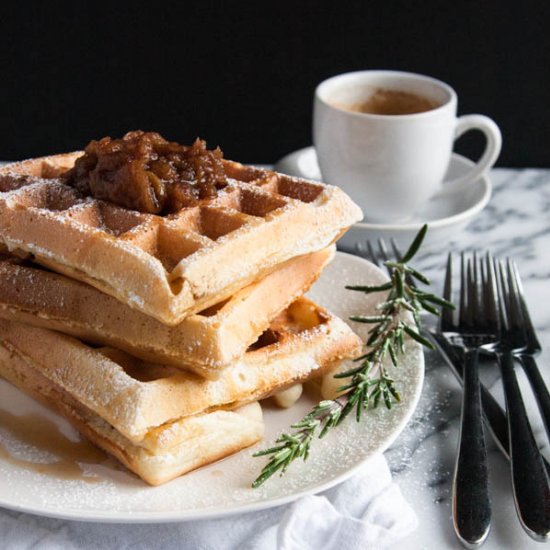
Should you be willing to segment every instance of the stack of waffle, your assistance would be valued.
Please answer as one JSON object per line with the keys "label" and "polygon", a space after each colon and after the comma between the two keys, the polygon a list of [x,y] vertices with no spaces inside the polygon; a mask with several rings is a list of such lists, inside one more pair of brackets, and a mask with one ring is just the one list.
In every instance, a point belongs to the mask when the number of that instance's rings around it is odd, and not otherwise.
{"label": "stack of waffle", "polygon": [[263,436],[262,413],[258,401],[332,369],[340,360],[355,355],[361,342],[344,322],[303,296],[334,255],[334,242],[362,213],[341,190],[224,160],[228,184],[214,196],[166,215],[144,213],[79,193],[63,176],[82,152],[41,158],[4,166],[0,170],[0,241],[4,249],[0,261],[0,374],[66,417],[84,435],[154,486],[258,442]]}

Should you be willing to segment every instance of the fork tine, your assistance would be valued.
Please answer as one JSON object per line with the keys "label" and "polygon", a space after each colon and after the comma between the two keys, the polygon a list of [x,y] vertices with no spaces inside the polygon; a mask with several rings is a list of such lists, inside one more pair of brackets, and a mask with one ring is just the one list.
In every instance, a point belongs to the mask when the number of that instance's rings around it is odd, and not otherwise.
{"label": "fork tine", "polygon": [[469,326],[468,311],[468,301],[469,289],[468,282],[469,262],[466,258],[464,252],[461,252],[461,259],[460,282],[460,304],[458,318],[458,327],[464,327]]}
{"label": "fork tine", "polygon": [[394,238],[393,237],[390,239],[390,243],[394,254],[398,261],[402,261],[403,255],[400,250]]}
{"label": "fork tine", "polygon": [[367,250],[372,262],[376,265],[376,266],[381,267],[380,261],[379,261],[374,249],[370,240],[366,241]]}
{"label": "fork tine", "polygon": [[[452,254],[449,252],[447,260],[443,294],[443,298],[449,302],[452,302]],[[441,331],[450,331],[454,328],[453,311],[449,308],[442,308],[440,320],[440,327]]]}
{"label": "fork tine", "polygon": [[507,316],[508,312],[507,283],[504,267],[502,260],[495,260],[494,265],[497,279],[498,309],[501,329],[504,331],[508,330],[508,323]]}
{"label": "fork tine", "polygon": [[378,245],[380,253],[380,255],[384,262],[388,261],[389,259],[388,255],[388,251],[384,240],[380,237],[378,240]]}
{"label": "fork tine", "polygon": [[465,283],[466,281],[466,261],[464,252],[461,252],[460,257],[460,283],[459,314],[459,325],[461,325],[462,321],[461,319],[466,309],[466,292],[467,288]]}
{"label": "fork tine", "polygon": [[484,263],[485,269],[484,268],[485,277],[483,287],[483,299],[484,309],[486,313],[487,321],[489,324],[496,327],[497,333],[500,333],[500,320],[498,308],[498,291],[493,259],[490,253],[487,252]]}
{"label": "fork tine", "polygon": [[509,297],[509,324],[510,328],[524,332],[524,321],[520,303],[518,297],[518,292],[512,267],[511,260],[507,257],[506,266],[506,273],[508,281]]}
{"label": "fork tine", "polygon": [[518,299],[523,315],[523,320],[526,331],[527,338],[529,341],[529,346],[535,350],[540,350],[541,346],[538,340],[527,305],[519,271],[517,264],[513,260],[511,263],[513,276],[517,290]]}
{"label": "fork tine", "polygon": [[467,278],[466,283],[467,287],[466,310],[464,316],[465,317],[467,326],[473,327],[477,320],[477,310],[479,309],[477,306],[477,284],[475,272],[475,262],[476,258],[474,252],[474,256],[472,259],[468,259],[466,272]]}
{"label": "fork tine", "polygon": [[482,306],[481,286],[482,284],[481,261],[479,259],[477,251],[474,250],[472,262],[472,284],[473,288],[471,290],[473,302],[470,307],[472,317],[471,318],[472,323],[476,323],[485,329],[487,326],[487,321],[485,309]]}
{"label": "fork tine", "polygon": [[488,322],[491,318],[489,308],[491,307],[489,297],[489,286],[490,288],[489,275],[487,269],[487,265],[486,260],[488,253],[487,251],[479,261],[480,277],[481,286],[480,287],[480,300],[479,305],[483,310]]}
{"label": "fork tine", "polygon": [[392,268],[384,264],[389,261],[389,259],[388,250],[384,240],[380,237],[378,240],[378,245],[380,253],[380,257],[382,258],[384,265],[387,271],[390,278],[393,276],[393,268]]}

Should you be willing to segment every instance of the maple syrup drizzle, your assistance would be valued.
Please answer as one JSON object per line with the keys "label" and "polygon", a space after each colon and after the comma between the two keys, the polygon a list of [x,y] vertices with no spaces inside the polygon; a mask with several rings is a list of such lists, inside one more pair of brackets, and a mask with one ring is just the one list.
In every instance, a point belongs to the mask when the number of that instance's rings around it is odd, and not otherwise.
{"label": "maple syrup drizzle", "polygon": [[56,461],[44,463],[21,458],[0,442],[0,458],[9,463],[32,471],[65,480],[78,480],[90,483],[101,482],[101,477],[96,474],[85,474],[82,464],[101,464],[107,459],[106,455],[86,440],[73,441],[64,435],[54,422],[37,413],[32,413],[18,416],[4,410],[0,409],[0,428],[21,443],[36,448],[37,450],[50,453],[56,457]]}

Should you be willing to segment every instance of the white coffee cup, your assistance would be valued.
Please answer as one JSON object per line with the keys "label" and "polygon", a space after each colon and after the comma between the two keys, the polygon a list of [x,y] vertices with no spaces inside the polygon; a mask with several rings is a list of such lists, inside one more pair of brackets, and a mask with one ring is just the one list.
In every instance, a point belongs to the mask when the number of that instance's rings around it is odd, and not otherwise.
{"label": "white coffee cup", "polygon": [[[497,125],[488,117],[476,114],[456,117],[457,95],[450,86],[434,78],[406,72],[373,70],[348,73],[336,76],[324,81],[315,89],[313,131],[314,142],[324,182],[340,186],[364,209],[366,219],[376,222],[389,222],[404,221],[412,216],[419,206],[438,193],[460,192],[488,171],[495,162],[501,149],[501,134]],[[486,137],[486,148],[480,159],[467,174],[453,181],[443,181],[450,161],[454,141],[467,131],[474,129],[481,130]],[[377,114],[348,110],[353,106],[367,101],[376,92],[385,93],[389,90],[413,95],[431,102],[429,110],[407,114]]]}

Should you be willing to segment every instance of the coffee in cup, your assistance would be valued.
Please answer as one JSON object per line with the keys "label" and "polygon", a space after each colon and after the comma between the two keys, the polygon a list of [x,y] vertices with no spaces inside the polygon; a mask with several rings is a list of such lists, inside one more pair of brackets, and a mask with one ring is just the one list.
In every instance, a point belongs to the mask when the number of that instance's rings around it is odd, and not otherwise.
{"label": "coffee in cup", "polygon": [[354,103],[344,104],[334,103],[333,105],[338,108],[353,112],[383,115],[400,115],[420,113],[437,108],[439,104],[429,98],[425,97],[409,92],[382,88],[377,88],[372,91],[366,99]]}

